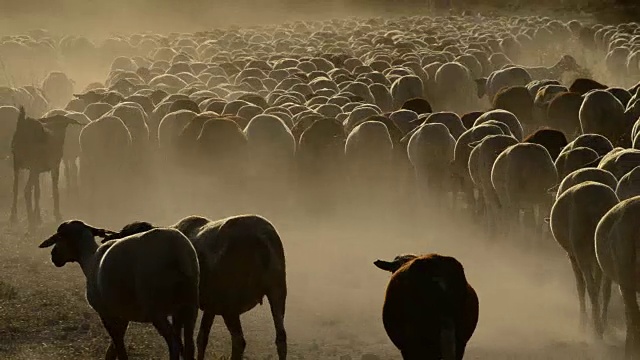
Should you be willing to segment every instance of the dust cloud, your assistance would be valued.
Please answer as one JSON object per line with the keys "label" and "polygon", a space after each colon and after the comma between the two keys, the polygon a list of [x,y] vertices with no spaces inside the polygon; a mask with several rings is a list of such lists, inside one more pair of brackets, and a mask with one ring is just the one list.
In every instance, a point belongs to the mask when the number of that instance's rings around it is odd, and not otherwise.
{"label": "dust cloud", "polygon": [[[399,254],[436,252],[457,257],[465,267],[467,277],[478,293],[480,301],[480,320],[476,331],[469,344],[467,358],[474,359],[608,359],[619,355],[624,327],[618,291],[613,291],[610,328],[603,344],[592,339],[589,330],[580,330],[577,295],[569,262],[551,237],[532,240],[485,238],[481,227],[465,214],[439,209],[414,207],[393,202],[377,207],[339,200],[320,214],[285,201],[275,210],[267,204],[251,204],[249,193],[227,198],[222,194],[204,194],[192,188],[212,190],[204,181],[181,178],[175,169],[157,167],[148,181],[145,194],[127,194],[127,203],[116,211],[103,208],[96,214],[88,212],[79,201],[63,196],[62,209],[65,218],[80,218],[94,225],[116,229],[133,220],[147,220],[159,225],[170,225],[186,215],[199,214],[213,219],[241,213],[259,213],[272,221],[281,234],[286,252],[289,293],[286,321],[292,359],[339,358],[346,355],[356,358],[370,352],[384,358],[400,358],[382,328],[381,311],[388,274],[372,266],[375,259],[389,259]],[[196,1],[178,5],[169,1],[121,1],[99,2],[59,0],[51,1],[21,2],[36,5],[12,8],[14,2],[2,2],[0,33],[13,34],[36,28],[45,28],[60,34],[83,35],[97,41],[118,33],[145,32],[191,32],[213,27],[260,25],[300,19],[380,15],[376,10],[355,9],[339,1],[324,2],[320,10],[294,2],[229,1],[204,8]],[[0,279],[16,289],[17,301],[3,300],[2,317],[16,317],[35,303],[57,303],[55,299],[33,299],[37,295],[73,293],[73,301],[65,308],[68,320],[78,316],[96,324],[96,318],[82,298],[84,283],[80,270],[73,264],[58,270],[48,260],[48,253],[35,246],[58,226],[49,220],[38,233],[25,238],[20,228],[5,227],[0,244]],[[51,332],[35,329],[21,329],[17,319],[11,327],[0,327],[0,353],[8,347],[8,359],[29,359],[48,358],[47,351],[59,341],[70,344],[71,353],[100,359],[108,343],[99,325],[91,327],[92,333],[77,340],[61,339]],[[275,357],[274,332],[267,304],[242,316],[249,359],[266,358],[268,353]],[[98,64],[63,64],[63,69],[76,83],[76,93],[92,82],[105,80],[111,60]],[[154,358],[159,350],[144,342],[161,343],[152,333],[142,341],[139,336],[142,326],[135,325],[127,338],[138,358]],[[8,166],[2,165],[0,207],[5,210],[0,216],[8,219],[11,174]],[[212,336],[216,353],[228,353],[230,349],[228,334],[218,318]],[[44,219],[51,219],[48,175],[42,182]],[[598,71],[599,62],[586,54],[581,58]],[[25,337],[18,342],[10,331]]]}

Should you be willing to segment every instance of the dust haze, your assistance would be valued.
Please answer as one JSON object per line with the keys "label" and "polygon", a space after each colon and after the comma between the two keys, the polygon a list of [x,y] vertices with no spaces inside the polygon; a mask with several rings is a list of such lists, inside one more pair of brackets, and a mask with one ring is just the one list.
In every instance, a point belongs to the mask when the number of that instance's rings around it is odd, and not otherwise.
{"label": "dust haze", "polygon": [[[399,254],[437,252],[459,258],[480,299],[480,317],[477,330],[469,343],[466,359],[608,359],[621,355],[624,330],[623,311],[618,290],[613,291],[610,326],[602,344],[592,338],[588,327],[584,332],[579,325],[578,302],[569,260],[552,238],[526,239],[486,238],[479,222],[451,210],[394,201],[372,205],[339,192],[330,196],[335,202],[318,211],[305,205],[326,199],[307,199],[301,204],[295,191],[278,192],[277,197],[259,202],[251,191],[229,194],[219,191],[202,179],[190,179],[180,175],[178,169],[153,165],[144,193],[124,192],[116,211],[95,203],[92,214],[82,202],[65,194],[65,178],[61,179],[61,207],[64,219],[79,218],[93,225],[117,230],[130,221],[143,220],[159,225],[171,225],[186,215],[197,214],[214,219],[242,213],[259,213],[274,223],[283,240],[287,262],[288,295],[286,321],[291,359],[357,359],[366,354],[374,354],[383,359],[401,359],[398,352],[386,336],[381,319],[385,288],[390,276],[372,265],[375,259],[390,259]],[[84,278],[76,263],[57,269],[49,261],[49,252],[36,246],[58,227],[52,220],[49,174],[41,176],[44,226],[36,233],[25,236],[26,223],[8,226],[12,175],[9,161],[4,159],[0,169],[0,216],[2,236],[0,240],[0,358],[15,360],[102,358],[109,340],[97,316],[84,300]],[[327,0],[320,8],[295,1],[264,2],[245,0],[223,2],[202,10],[200,2],[177,5],[169,1],[121,1],[101,2],[70,0],[1,2],[0,34],[8,36],[41,27],[59,35],[82,35],[98,42],[113,34],[129,34],[135,32],[193,32],[215,27],[265,25],[297,20],[314,20],[352,16],[391,16],[379,7],[364,8],[355,3]],[[275,358],[275,333],[267,304],[242,315],[249,359]],[[133,324],[126,338],[132,360],[165,357],[164,343],[150,326]],[[105,80],[112,58],[89,64],[62,64],[61,70],[76,82],[74,92],[80,92],[90,83]],[[220,318],[215,319],[207,359],[230,353],[230,338]],[[4,71],[12,86],[41,82],[43,77],[15,64]],[[591,68],[597,81],[609,81],[600,60],[573,48],[577,60]],[[24,203],[20,192],[19,217],[24,218]],[[552,54],[545,65],[551,65],[560,54]],[[383,197],[393,199],[397,193],[391,191]],[[262,189],[280,184],[260,183]],[[100,189],[81,189],[96,193]],[[559,14],[569,19],[572,14]]]}

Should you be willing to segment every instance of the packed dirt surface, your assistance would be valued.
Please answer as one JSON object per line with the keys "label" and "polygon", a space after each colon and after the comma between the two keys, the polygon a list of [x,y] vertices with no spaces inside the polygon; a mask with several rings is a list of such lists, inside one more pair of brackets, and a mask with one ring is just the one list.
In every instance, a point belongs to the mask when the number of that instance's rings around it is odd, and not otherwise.
{"label": "packed dirt surface", "polygon": [[[615,290],[611,313],[611,327],[603,344],[592,340],[589,331],[580,331],[577,301],[570,265],[556,245],[547,239],[544,250],[513,240],[481,238],[479,229],[470,228],[464,218],[443,219],[442,214],[403,216],[386,212],[352,221],[344,211],[337,210],[332,216],[313,218],[302,213],[268,216],[281,233],[286,253],[289,291],[286,320],[291,359],[356,359],[373,354],[382,359],[399,359],[400,355],[388,339],[382,326],[381,311],[388,274],[374,267],[372,263],[379,258],[389,259],[398,254],[437,252],[457,257],[464,265],[469,281],[477,290],[480,300],[480,320],[465,359],[610,359],[621,357],[624,329],[619,293]],[[84,298],[84,278],[76,263],[58,269],[49,261],[49,251],[36,248],[41,241],[55,231],[57,224],[49,222],[36,233],[25,235],[23,224],[12,228],[3,223],[0,253],[0,358],[12,360],[25,359],[102,359],[109,339],[96,313],[89,307]],[[251,359],[275,358],[274,330],[267,303],[241,316],[247,342],[246,358]],[[126,336],[131,359],[149,359],[167,357],[164,342],[150,325],[133,324]],[[217,359],[230,353],[230,338],[219,317],[214,324],[208,358]],[[118,218],[151,220],[159,224],[170,224],[186,214],[164,217],[147,214],[119,214]],[[82,214],[68,211],[67,217],[82,218]],[[116,228],[125,223],[121,220],[108,221]],[[228,215],[204,212],[214,219]]]}

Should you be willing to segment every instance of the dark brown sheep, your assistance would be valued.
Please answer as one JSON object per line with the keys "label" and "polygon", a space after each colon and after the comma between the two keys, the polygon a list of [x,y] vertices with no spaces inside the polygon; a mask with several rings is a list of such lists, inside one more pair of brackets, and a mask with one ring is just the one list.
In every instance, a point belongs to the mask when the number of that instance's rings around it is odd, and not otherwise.
{"label": "dark brown sheep", "polygon": [[374,262],[375,266],[392,273],[386,292],[383,310],[383,322],[386,332],[405,360],[421,359],[426,360],[457,360],[463,358],[467,343],[473,334],[477,325],[479,314],[479,304],[476,292],[467,281],[462,264],[456,258],[434,254],[429,254],[420,256],[412,255],[397,256],[392,262],[380,260]]}
{"label": "dark brown sheep", "polygon": [[[79,220],[73,220],[61,223],[56,232],[41,244],[40,248],[52,247],[51,260],[57,268],[69,263],[78,262],[86,278],[86,300],[98,314],[111,339],[105,358],[112,360],[128,360],[124,337],[130,322],[152,323],[165,340],[169,349],[169,360],[179,360],[181,352],[184,360],[194,359],[194,347],[193,336],[197,314],[199,273],[198,258],[194,247],[183,233],[171,228],[148,228],[118,237],[111,231],[93,227]],[[101,245],[96,244],[95,237],[119,239],[111,241],[103,240]],[[168,320],[168,316],[172,317],[173,325]],[[184,347],[182,339],[184,332]]]}
{"label": "dark brown sheep", "polygon": [[547,121],[549,125],[564,132],[567,137],[573,139],[581,133],[581,127],[579,117],[579,112],[583,99],[580,94],[573,92],[565,92],[557,95],[551,100],[547,108]]}
{"label": "dark brown sheep", "polygon": [[415,112],[419,115],[433,112],[431,105],[427,100],[420,98],[413,98],[404,102],[401,108],[403,109],[410,110]]}
{"label": "dark brown sheep", "polygon": [[594,80],[586,78],[576,78],[570,86],[569,89],[570,92],[574,92],[583,95],[592,90],[598,90],[598,89],[602,90],[607,88],[607,86],[600,83]]}
{"label": "dark brown sheep", "polygon": [[[183,233],[192,243],[196,250],[200,267],[200,276],[199,305],[203,315],[197,339],[197,360],[204,359],[211,329],[215,315],[221,315],[232,338],[232,360],[242,359],[246,345],[240,321],[240,315],[252,309],[258,304],[262,305],[265,295],[269,301],[276,330],[276,343],[279,360],[287,359],[287,339],[284,321],[287,292],[285,260],[284,248],[277,230],[267,219],[256,215],[240,215],[214,221],[198,216],[188,216],[170,227]],[[115,239],[147,231],[154,228],[152,224],[145,222],[134,222],[124,227],[120,232],[109,234],[104,241]]]}
{"label": "dark brown sheep", "polygon": [[534,128],[535,124],[533,122],[533,111],[534,99],[525,86],[513,86],[512,87],[504,88],[499,91],[493,99],[493,109],[501,109],[509,111],[516,115],[521,124],[530,128]]}
{"label": "dark brown sheep", "polygon": [[522,142],[531,143],[535,143],[541,145],[546,148],[549,153],[554,161],[555,161],[560,153],[568,144],[567,138],[563,132],[557,130],[545,128],[546,129],[540,129],[529,135]]}

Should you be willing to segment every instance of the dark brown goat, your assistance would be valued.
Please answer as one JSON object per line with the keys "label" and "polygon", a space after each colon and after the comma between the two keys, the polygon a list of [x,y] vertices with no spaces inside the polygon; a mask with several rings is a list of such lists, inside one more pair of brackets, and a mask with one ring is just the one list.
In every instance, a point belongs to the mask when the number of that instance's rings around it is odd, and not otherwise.
{"label": "dark brown goat", "polygon": [[435,254],[422,255],[424,256],[408,255],[398,256],[391,262],[379,260],[373,262],[377,267],[393,273],[387,288],[383,310],[383,323],[388,336],[401,353],[404,360],[458,360],[463,358],[467,343],[475,330],[479,315],[479,306],[477,294],[467,281],[462,264],[454,258]]}
{"label": "dark brown goat", "polygon": [[13,189],[13,195],[10,222],[15,223],[17,219],[17,206],[19,179],[19,173],[21,169],[29,170],[29,176],[24,191],[24,195],[29,226],[32,227],[41,222],[40,195],[39,177],[42,172],[51,172],[54,213],[55,220],[60,222],[61,218],[59,206],[59,191],[58,187],[60,170],[59,169],[63,154],[63,150],[67,126],[71,124],[82,125],[82,124],[61,114],[39,119],[26,118],[24,107],[21,107],[12,141],[13,169],[14,174]]}

